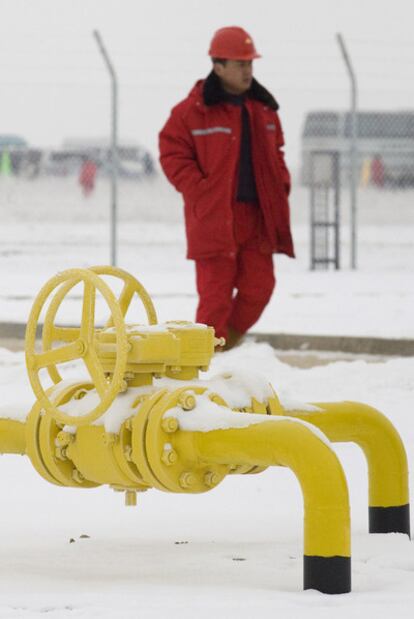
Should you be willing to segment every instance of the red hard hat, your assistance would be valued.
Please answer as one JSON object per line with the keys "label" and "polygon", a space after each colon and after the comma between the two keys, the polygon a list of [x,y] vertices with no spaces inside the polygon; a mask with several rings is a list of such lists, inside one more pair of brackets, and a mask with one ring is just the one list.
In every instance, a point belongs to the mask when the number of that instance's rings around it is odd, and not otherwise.
{"label": "red hard hat", "polygon": [[252,39],[248,33],[240,27],[233,26],[222,28],[216,31],[210,45],[209,54],[211,57],[229,60],[251,60],[262,57],[257,52]]}

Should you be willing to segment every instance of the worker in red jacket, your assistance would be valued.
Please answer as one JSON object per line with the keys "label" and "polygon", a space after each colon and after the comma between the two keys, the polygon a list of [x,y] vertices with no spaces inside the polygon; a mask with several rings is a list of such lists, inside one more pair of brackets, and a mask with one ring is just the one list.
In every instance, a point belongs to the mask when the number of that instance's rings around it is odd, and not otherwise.
{"label": "worker in red jacket", "polygon": [[217,31],[212,40],[209,52],[214,67],[206,79],[197,82],[187,98],[174,107],[159,137],[160,161],[167,178],[183,196],[185,207],[185,220],[188,250],[187,258],[195,260],[197,285],[199,297],[196,320],[214,327],[217,336],[226,338],[226,347],[231,349],[259,318],[271,297],[275,284],[272,252],[294,255],[290,226],[289,203],[290,177],[283,155],[284,140],[278,113],[278,105],[273,96],[253,78],[253,60],[260,57],[249,34],[240,27],[226,27]]}

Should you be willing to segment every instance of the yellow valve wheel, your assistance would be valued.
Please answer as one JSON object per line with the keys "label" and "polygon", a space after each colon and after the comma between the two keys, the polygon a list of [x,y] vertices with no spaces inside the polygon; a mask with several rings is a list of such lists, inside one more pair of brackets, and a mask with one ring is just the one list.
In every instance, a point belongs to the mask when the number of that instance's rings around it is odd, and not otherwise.
{"label": "yellow valve wheel", "polygon": [[[139,297],[143,304],[149,324],[153,325],[158,323],[156,311],[151,298],[145,288],[136,278],[126,271],[117,267],[107,266],[96,266],[89,269],[99,275],[108,275],[121,280],[125,283],[118,300],[124,319],[128,310],[135,293]],[[113,321],[111,316],[105,327],[113,326]]]}
{"label": "yellow valve wheel", "polygon": [[[126,271],[116,267],[108,266],[95,266],[87,269],[100,276],[107,275],[123,281],[124,285],[120,294],[118,301],[124,319],[135,294],[137,295],[142,302],[150,325],[158,323],[155,307],[148,293],[142,284],[134,277]],[[79,280],[72,279],[62,285],[51,302],[45,317],[44,325],[42,335],[42,339],[44,350],[52,350],[54,342],[63,342],[70,343],[76,341],[80,336],[79,327],[60,327],[55,325],[55,321],[56,315],[64,299]],[[47,366],[47,370],[54,383],[60,382],[62,378],[55,365]],[[106,328],[114,326],[113,316],[110,316],[105,326]]]}
{"label": "yellow valve wheel", "polygon": [[[96,272],[89,269],[70,269],[57,275],[47,282],[36,298],[31,311],[26,331],[26,361],[30,383],[35,394],[44,410],[58,422],[65,424],[78,426],[90,423],[97,419],[106,411],[122,388],[128,353],[128,343],[123,314],[115,296],[109,287]],[[99,397],[100,403],[92,410],[81,416],[72,416],[61,410],[51,402],[40,380],[39,373],[44,368],[54,368],[60,380],[56,365],[76,360],[83,360]],[[44,342],[41,353],[36,352],[36,335],[40,314],[51,294],[58,288],[46,314],[45,325],[48,325],[49,313],[54,317],[59,306],[67,292],[82,281],[84,285],[84,292],[81,323],[80,328],[72,329],[60,339],[67,343],[57,348],[45,347]],[[116,360],[112,379],[108,381],[101,364],[95,346],[95,309],[96,291],[100,292],[110,309],[112,323],[116,332],[117,350]]]}

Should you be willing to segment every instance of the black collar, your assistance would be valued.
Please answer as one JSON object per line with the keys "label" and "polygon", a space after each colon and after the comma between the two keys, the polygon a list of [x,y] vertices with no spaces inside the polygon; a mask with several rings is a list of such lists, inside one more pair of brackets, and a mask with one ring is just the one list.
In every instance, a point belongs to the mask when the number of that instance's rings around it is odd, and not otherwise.
{"label": "black collar", "polygon": [[[209,106],[224,102],[229,99],[226,93],[223,89],[219,78],[213,70],[205,80],[203,86],[203,99],[206,106]],[[258,82],[253,77],[252,85],[245,95],[249,98],[257,100],[263,103],[272,109],[276,111],[280,108],[272,94],[268,91]]]}

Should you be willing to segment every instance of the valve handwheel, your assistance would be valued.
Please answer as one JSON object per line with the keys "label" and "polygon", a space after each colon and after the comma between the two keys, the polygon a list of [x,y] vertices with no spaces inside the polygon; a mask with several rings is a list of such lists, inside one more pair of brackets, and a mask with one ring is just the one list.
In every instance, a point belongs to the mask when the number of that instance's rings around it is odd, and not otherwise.
{"label": "valve handwheel", "polygon": [[[157,324],[157,317],[155,309],[151,299],[147,291],[137,279],[127,272],[119,268],[110,266],[95,266],[87,269],[100,276],[107,275],[123,281],[124,285],[120,294],[118,301],[123,317],[125,317],[133,298],[136,293],[144,305],[144,307],[149,324]],[[52,349],[54,342],[64,342],[69,343],[75,341],[79,338],[79,327],[63,327],[55,325],[55,318],[62,301],[79,281],[72,278],[59,288],[51,302],[45,317],[42,335],[43,348],[46,350]],[[47,366],[47,371],[55,384],[63,380],[55,365]],[[106,323],[106,327],[114,326],[114,322],[111,315]]]}
{"label": "valve handwheel", "polygon": [[[138,281],[125,271],[112,267],[94,267],[90,269],[70,269],[55,276],[42,288],[34,302],[26,329],[26,360],[30,382],[34,392],[46,412],[62,423],[77,426],[87,424],[97,419],[106,411],[121,389],[127,361],[128,343],[124,318],[135,292],[142,299],[150,324],[156,323],[156,313],[149,295]],[[39,373],[45,367],[55,384],[62,379],[56,365],[82,358],[90,375],[100,400],[99,404],[92,410],[81,416],[72,416],[56,407],[51,401],[41,383]],[[110,317],[106,326],[113,326],[116,333],[117,352],[114,370],[111,380],[107,381],[95,347],[95,309],[96,291],[100,292],[110,309]],[[84,293],[81,323],[80,327],[57,327],[54,323],[55,316],[62,302],[72,288],[82,281],[84,285]],[[58,288],[50,303],[45,317],[42,338],[42,352],[36,352],[36,337],[39,318],[42,310],[51,295]],[[118,300],[100,275],[110,275],[124,280],[124,287]],[[53,349],[53,342],[64,342],[63,346]]]}
{"label": "valve handwheel", "polygon": [[[136,278],[126,271],[117,267],[107,266],[95,266],[88,269],[99,275],[108,275],[124,281],[124,286],[118,300],[124,319],[128,310],[135,293],[140,299],[144,306],[149,324],[154,325],[158,322],[155,308],[150,296],[142,284]],[[105,327],[113,326],[112,316],[110,317]]]}

